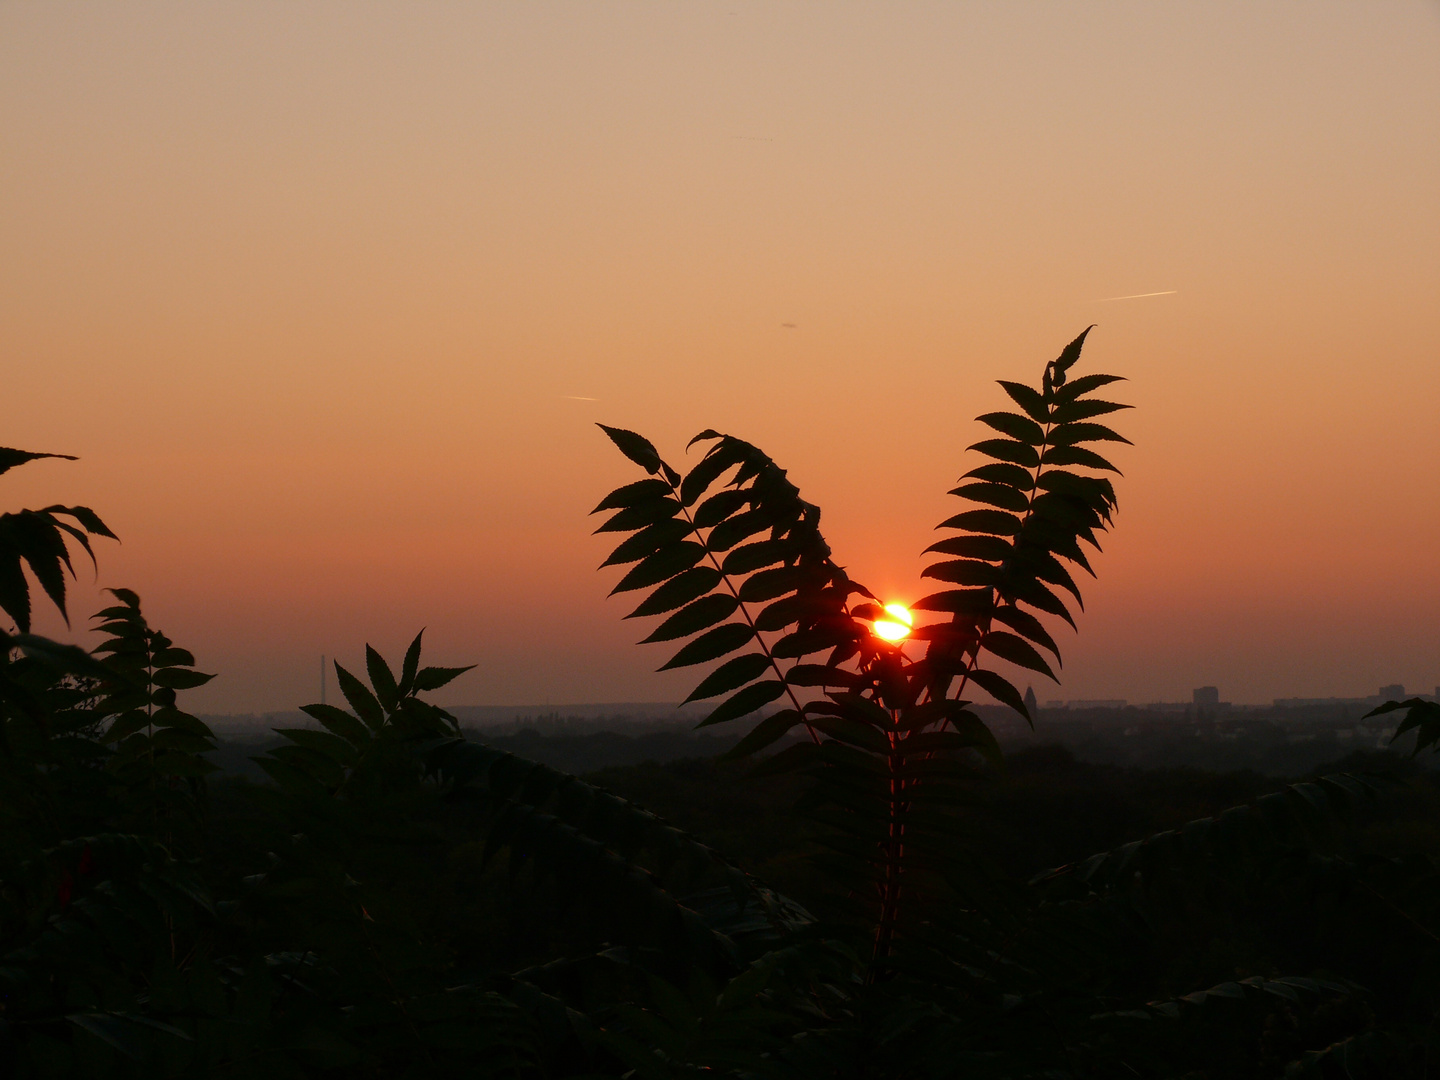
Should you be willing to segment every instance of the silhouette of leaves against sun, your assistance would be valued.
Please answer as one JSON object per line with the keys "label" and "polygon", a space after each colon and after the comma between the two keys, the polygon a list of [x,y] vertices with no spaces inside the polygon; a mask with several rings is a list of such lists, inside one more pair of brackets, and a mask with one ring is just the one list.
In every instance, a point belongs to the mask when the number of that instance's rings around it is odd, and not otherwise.
{"label": "silhouette of leaves against sun", "polygon": [[805,804],[828,827],[849,863],[845,886],[873,898],[874,964],[884,964],[904,915],[902,882],[942,867],[948,857],[911,837],[916,824],[952,799],[965,774],[979,762],[999,763],[995,739],[962,697],[973,686],[1031,719],[1022,695],[996,661],[1054,679],[1061,653],[1040,616],[1053,615],[1075,625],[1069,604],[1082,601],[1071,567],[1094,574],[1084,546],[1095,549],[1116,508],[1113,483],[1094,472],[1119,472],[1085,443],[1126,440],[1092,419],[1128,406],[1085,396],[1117,378],[1096,374],[1069,381],[1088,329],[1046,366],[1039,387],[1000,383],[1019,411],[989,412],[977,419],[998,434],[970,447],[990,460],[966,472],[951,493],[969,505],[939,527],[960,532],[926,549],[947,558],[927,565],[922,576],[954,587],[916,600],[913,609],[949,617],[912,630],[921,657],[871,631],[874,621],[885,616],[875,597],[837,565],[819,529],[820,513],[770,458],[750,443],[709,429],[694,438],[706,451],[682,477],[642,435],[601,425],[607,436],[652,478],[620,486],[594,512],[614,511],[596,532],[628,533],[602,565],[631,565],[612,591],[653,590],[629,617],[669,614],[644,642],[685,641],[660,670],[724,661],[702,679],[687,701],[721,697],[699,726],[735,722],[784,700],[779,711],[757,721],[731,754],[742,757],[773,749],[799,728],[811,740],[784,747],[764,764],[767,771],[798,771],[815,781]]}

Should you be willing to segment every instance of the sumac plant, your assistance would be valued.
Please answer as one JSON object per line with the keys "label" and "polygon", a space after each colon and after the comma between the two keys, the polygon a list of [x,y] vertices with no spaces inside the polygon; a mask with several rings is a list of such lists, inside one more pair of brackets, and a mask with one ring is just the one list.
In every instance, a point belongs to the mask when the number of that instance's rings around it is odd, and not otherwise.
{"label": "sumac plant", "polygon": [[994,435],[968,448],[982,459],[951,492],[964,508],[938,525],[947,535],[925,550],[936,557],[921,574],[941,587],[910,606],[938,617],[897,641],[875,633],[886,614],[878,598],[837,563],[820,530],[820,508],[806,501],[783,469],[752,443],[708,429],[694,438],[706,452],[683,476],[640,434],[601,425],[618,449],[650,475],[609,493],[594,512],[614,511],[596,531],[626,535],[603,565],[629,566],[613,592],[649,591],[628,617],[664,617],[643,641],[682,643],[661,671],[721,660],[686,699],[717,701],[701,726],[733,722],[780,703],[747,733],[732,753],[746,758],[800,732],[803,736],[766,760],[765,769],[808,774],[814,781],[805,806],[835,827],[832,838],[846,889],[868,905],[873,932],[872,975],[884,964],[906,919],[913,882],[921,875],[944,874],[955,845],[936,842],[949,805],[978,757],[999,761],[995,737],[969,705],[982,692],[1031,719],[1021,694],[997,661],[1053,678],[1061,655],[1051,629],[1056,619],[1075,626],[1072,610],[1083,602],[1076,574],[1094,575],[1091,558],[1116,509],[1115,466],[1092,447],[1128,441],[1096,418],[1130,407],[1095,396],[1121,377],[1099,373],[1072,377],[1088,328],[1045,367],[1039,386],[1000,382],[1016,408],[977,417]]}

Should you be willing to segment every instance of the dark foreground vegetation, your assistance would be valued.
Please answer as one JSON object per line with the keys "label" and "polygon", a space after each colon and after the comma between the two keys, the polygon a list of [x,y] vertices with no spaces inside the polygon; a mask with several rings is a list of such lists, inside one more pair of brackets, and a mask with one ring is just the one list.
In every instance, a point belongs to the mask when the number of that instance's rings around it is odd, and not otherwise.
{"label": "dark foreground vegetation", "polygon": [[[628,567],[616,591],[647,590],[634,615],[664,617],[647,641],[680,643],[667,668],[716,662],[691,699],[718,699],[702,726],[732,724],[778,702],[721,760],[619,768],[583,779],[464,737],[455,718],[422,698],[464,671],[423,666],[420,637],[395,667],[368,648],[365,678],[335,667],[347,708],[305,706],[318,728],[289,728],[258,760],[265,782],[215,776],[213,732],[181,707],[181,693],[208,680],[192,655],[146,623],[138,596],[122,589],[97,617],[107,640],[93,654],[30,634],[31,596],[22,561],[63,613],[70,547],[110,533],[89,509],[54,507],[0,517],[0,606],[16,626],[0,643],[0,1075],[114,1077],[1097,1077],[1426,1077],[1435,1058],[1440,985],[1439,795],[1432,775],[1372,753],[1290,786],[1259,776],[1080,764],[1062,747],[1004,755],[970,700],[977,688],[1025,716],[1025,701],[995,662],[1049,676],[1060,654],[1045,619],[1066,621],[1115,504],[1111,464],[1084,444],[1123,439],[1092,419],[1124,407],[1088,396],[1114,376],[1070,377],[1084,334],[1031,387],[1002,383],[1019,410],[979,418],[1000,435],[972,447],[987,459],[952,492],[970,507],[947,521],[926,576],[948,587],[914,605],[940,618],[910,634],[831,558],[815,509],[757,447],[710,431],[699,462],[682,477],[638,434],[605,431],[648,476],[607,496],[602,530],[625,534],[609,563]],[[1385,704],[1422,753],[1440,737],[1440,707],[1418,699]],[[42,455],[0,449],[0,472]]]}
{"label": "dark foreground vegetation", "polygon": [[[582,774],[609,767],[701,757],[717,757],[734,747],[739,736],[711,735],[685,730],[664,729],[633,732],[607,730],[603,725],[587,731],[552,735],[525,728],[515,731],[463,731],[467,738],[568,773]],[[256,759],[287,742],[270,728],[253,730],[217,732],[217,748],[207,756],[223,774],[264,781],[267,775]],[[315,727],[313,722],[301,714],[302,719],[274,727]]]}

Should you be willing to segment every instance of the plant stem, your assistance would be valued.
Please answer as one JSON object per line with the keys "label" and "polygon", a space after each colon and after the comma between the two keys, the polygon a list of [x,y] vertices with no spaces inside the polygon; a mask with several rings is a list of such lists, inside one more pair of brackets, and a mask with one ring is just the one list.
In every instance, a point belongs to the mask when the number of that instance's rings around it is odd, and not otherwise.
{"label": "plant stem", "polygon": [[873,982],[878,977],[879,965],[890,956],[900,914],[902,897],[902,876],[905,852],[905,818],[908,812],[905,779],[897,773],[904,767],[903,741],[898,730],[898,711],[891,710],[892,728],[887,734],[890,750],[887,756],[889,797],[887,808],[886,834],[882,847],[884,868],[880,891],[880,906],[869,978]]}

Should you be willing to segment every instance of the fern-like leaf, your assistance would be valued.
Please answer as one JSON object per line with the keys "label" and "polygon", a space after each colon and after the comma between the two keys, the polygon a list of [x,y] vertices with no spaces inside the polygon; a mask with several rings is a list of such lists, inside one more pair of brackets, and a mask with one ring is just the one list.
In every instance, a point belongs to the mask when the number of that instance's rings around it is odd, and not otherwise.
{"label": "fern-like leaf", "polygon": [[[1094,575],[1083,545],[1099,550],[1098,534],[1109,528],[1117,502],[1111,481],[1073,468],[1114,472],[1114,465],[1082,444],[1127,439],[1089,419],[1130,407],[1085,396],[1120,377],[1104,375],[1087,376],[1067,383],[1069,370],[1079,359],[1088,328],[1046,367],[1039,389],[1003,380],[1000,385],[1021,411],[986,413],[977,419],[1004,437],[985,439],[969,447],[991,461],[968,471],[952,494],[978,507],[947,518],[939,528],[963,530],[962,535],[940,541],[926,550],[964,558],[929,565],[922,576],[968,588],[927,595],[914,608],[951,614],[949,633],[930,632],[931,695],[945,697],[954,678],[960,679],[960,694],[971,681],[1033,722],[1018,690],[1006,676],[982,666],[983,652],[1055,679],[1051,666],[1035,651],[1042,648],[1059,661],[1059,648],[1037,615],[1055,615],[1074,626],[1074,617],[1060,590],[1081,606],[1082,594],[1066,564]],[[992,628],[997,622],[1009,628],[1002,632]]]}
{"label": "fern-like leaf", "polygon": [[[785,672],[806,656],[859,641],[866,631],[847,611],[851,595],[870,595],[835,564],[819,528],[819,509],[802,498],[783,470],[751,443],[712,431],[701,432],[692,443],[709,444],[702,458],[683,477],[662,460],[652,444],[635,433],[602,426],[603,430],[630,459],[661,479],[626,484],[602,500],[595,511],[616,510],[597,530],[629,533],[603,565],[634,564],[612,591],[652,590],[630,617],[672,613],[644,639],[647,643],[688,639],[661,670],[726,660],[686,700],[698,700],[728,692],[702,723],[713,724],[739,719],[786,695],[797,712],[801,703]],[[756,651],[725,660],[746,647]]]}

